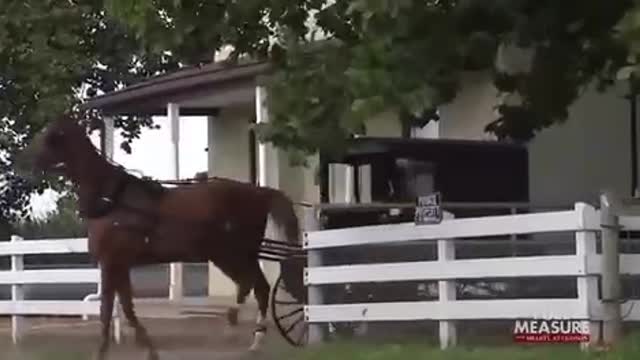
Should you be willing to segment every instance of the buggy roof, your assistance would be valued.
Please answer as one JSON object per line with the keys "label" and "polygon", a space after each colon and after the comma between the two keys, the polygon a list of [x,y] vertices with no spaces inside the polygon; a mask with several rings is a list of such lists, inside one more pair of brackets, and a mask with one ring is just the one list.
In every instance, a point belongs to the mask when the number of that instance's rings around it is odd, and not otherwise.
{"label": "buggy roof", "polygon": [[526,156],[527,150],[524,145],[494,141],[446,139],[410,138],[386,137],[358,137],[348,140],[347,150],[342,156],[334,157],[323,156],[323,160],[329,163],[337,163],[356,164],[379,160],[399,158],[406,158],[418,160],[436,160],[445,157],[464,157],[467,161],[476,158],[484,158],[488,157],[497,160],[505,156],[509,157],[518,154]]}

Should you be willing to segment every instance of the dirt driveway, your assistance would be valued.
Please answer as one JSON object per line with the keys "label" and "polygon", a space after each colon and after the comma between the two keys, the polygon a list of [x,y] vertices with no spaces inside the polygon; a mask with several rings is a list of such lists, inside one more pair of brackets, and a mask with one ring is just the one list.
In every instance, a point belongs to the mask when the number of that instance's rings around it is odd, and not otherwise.
{"label": "dirt driveway", "polygon": [[[150,316],[142,319],[159,351],[161,360],[199,360],[282,359],[282,351],[289,351],[290,347],[280,337],[274,325],[270,324],[263,352],[253,354],[246,352],[252,340],[252,332],[255,319],[252,309],[247,309],[241,318],[241,323],[237,337],[231,338],[224,334],[225,321],[224,317],[211,311],[204,315],[177,316],[172,318],[165,318]],[[5,318],[0,324],[0,360],[70,360],[91,359],[99,340],[99,324],[95,319],[86,322],[76,319],[30,319],[28,331],[18,346],[11,345],[8,322]],[[135,346],[131,332],[127,327],[122,344],[113,344],[110,360],[133,360],[145,359],[144,352]],[[147,309],[147,313],[158,313]]]}

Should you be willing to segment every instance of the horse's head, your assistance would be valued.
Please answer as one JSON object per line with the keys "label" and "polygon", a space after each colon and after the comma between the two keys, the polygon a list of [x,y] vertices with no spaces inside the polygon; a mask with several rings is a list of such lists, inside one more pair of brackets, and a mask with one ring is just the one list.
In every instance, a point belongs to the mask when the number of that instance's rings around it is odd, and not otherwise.
{"label": "horse's head", "polygon": [[40,133],[35,136],[33,140],[19,157],[19,162],[23,163],[23,168],[27,164],[31,171],[39,173],[56,173],[62,175],[70,175],[70,167],[76,167],[82,163],[83,157],[90,154],[93,147],[87,135],[86,128],[77,121],[69,117],[62,117],[48,124]]}

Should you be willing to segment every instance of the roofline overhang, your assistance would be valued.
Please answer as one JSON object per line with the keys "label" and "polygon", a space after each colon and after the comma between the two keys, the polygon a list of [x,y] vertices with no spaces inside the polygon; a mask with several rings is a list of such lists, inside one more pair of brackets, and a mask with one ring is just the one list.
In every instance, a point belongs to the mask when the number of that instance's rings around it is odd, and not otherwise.
{"label": "roofline overhang", "polygon": [[[178,100],[187,98],[192,94],[202,93],[203,89],[221,86],[225,87],[240,84],[256,83],[256,79],[262,75],[266,75],[271,69],[271,64],[264,62],[254,62],[236,65],[229,65],[219,62],[197,67],[180,70],[176,72],[157,76],[145,81],[105,94],[92,98],[81,105],[81,109],[95,109],[102,110],[106,113],[136,115],[159,115],[167,112],[164,108],[157,106],[148,107],[144,110],[127,111],[126,109],[136,103],[143,104],[149,104],[161,98],[169,102],[174,99]],[[218,110],[214,108],[183,108],[180,113],[195,115],[208,115]]]}

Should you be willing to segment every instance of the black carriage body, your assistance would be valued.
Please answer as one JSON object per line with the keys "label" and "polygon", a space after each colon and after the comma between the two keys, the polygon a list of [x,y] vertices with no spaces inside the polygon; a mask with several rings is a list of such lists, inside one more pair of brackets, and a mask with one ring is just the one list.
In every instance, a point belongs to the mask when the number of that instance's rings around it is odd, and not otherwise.
{"label": "black carriage body", "polygon": [[[371,199],[373,203],[413,202],[420,193],[420,188],[414,185],[421,171],[433,173],[435,191],[441,191],[445,202],[529,202],[528,165],[528,153],[526,147],[519,145],[490,141],[454,140],[447,139],[383,138],[364,137],[351,139],[346,152],[341,158],[333,158],[320,154],[320,195],[322,203],[329,203],[329,164],[340,163],[354,166],[371,165]],[[393,184],[395,192],[390,193],[389,181]],[[359,189],[357,175],[354,180],[356,189]]]}

